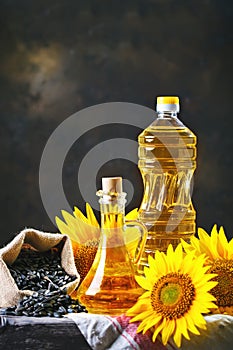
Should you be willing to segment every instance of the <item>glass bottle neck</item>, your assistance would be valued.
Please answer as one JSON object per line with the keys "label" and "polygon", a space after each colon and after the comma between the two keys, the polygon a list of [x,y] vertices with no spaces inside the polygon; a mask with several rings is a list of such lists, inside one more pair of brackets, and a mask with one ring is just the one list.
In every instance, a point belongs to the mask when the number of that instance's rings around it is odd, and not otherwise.
{"label": "glass bottle neck", "polygon": [[124,193],[119,194],[115,195],[105,194],[101,191],[97,193],[100,197],[99,202],[100,203],[101,221],[101,227],[104,228],[115,228],[124,226],[125,210],[125,206],[126,200],[125,198],[126,194]]}

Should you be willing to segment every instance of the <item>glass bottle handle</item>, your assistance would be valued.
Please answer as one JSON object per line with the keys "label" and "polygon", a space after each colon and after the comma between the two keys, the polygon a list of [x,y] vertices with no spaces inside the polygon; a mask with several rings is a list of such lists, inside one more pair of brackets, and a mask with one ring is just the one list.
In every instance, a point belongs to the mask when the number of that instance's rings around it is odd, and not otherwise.
{"label": "glass bottle handle", "polygon": [[140,260],[142,254],[144,250],[145,245],[147,236],[147,230],[144,224],[136,220],[125,220],[125,225],[126,229],[131,227],[132,228],[138,227],[137,232],[141,233],[140,234],[136,234],[135,230],[131,232],[130,237],[127,237],[127,230],[125,230],[126,232],[125,239],[125,243],[128,250],[130,256],[134,264],[138,264]]}

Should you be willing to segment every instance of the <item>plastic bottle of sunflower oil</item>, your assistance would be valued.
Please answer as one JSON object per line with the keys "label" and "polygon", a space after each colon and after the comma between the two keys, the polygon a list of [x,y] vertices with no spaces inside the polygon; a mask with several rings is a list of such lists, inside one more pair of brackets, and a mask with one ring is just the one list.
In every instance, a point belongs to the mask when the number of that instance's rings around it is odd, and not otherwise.
{"label": "plastic bottle of sunflower oil", "polygon": [[139,211],[139,219],[147,228],[148,234],[144,252],[141,261],[140,270],[147,264],[148,256],[153,254],[156,250],[165,251],[170,243],[175,247],[179,243],[181,238],[187,241],[195,232],[195,223],[196,215],[191,200],[192,180],[196,165],[196,136],[178,119],[177,115],[180,109],[178,97],[167,96],[157,98],[157,117],[155,121],[139,135],[138,139],[139,145],[139,161],[138,165],[141,172],[144,184],[144,194]]}

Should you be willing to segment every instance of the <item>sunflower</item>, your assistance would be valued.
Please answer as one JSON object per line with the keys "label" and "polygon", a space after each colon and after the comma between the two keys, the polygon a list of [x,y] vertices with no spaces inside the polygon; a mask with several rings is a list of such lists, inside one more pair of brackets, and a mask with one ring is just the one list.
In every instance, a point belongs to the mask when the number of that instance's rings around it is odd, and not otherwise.
{"label": "sunflower", "polygon": [[[67,234],[71,238],[72,244],[76,267],[80,275],[80,282],[84,279],[91,267],[95,257],[98,247],[100,235],[100,226],[90,205],[86,202],[86,217],[76,206],[72,215],[64,210],[60,211],[65,221],[64,223],[59,217],[55,218],[59,231],[63,234]],[[138,230],[134,228],[126,228],[125,233],[125,241],[130,255],[133,259],[138,244],[138,240],[140,239]],[[126,220],[135,220],[137,217],[137,207],[126,215]]]}
{"label": "sunflower", "polygon": [[217,312],[223,313],[225,312],[229,313],[233,316],[233,238],[228,243],[223,227],[220,226],[219,233],[217,229],[217,225],[213,225],[210,236],[204,229],[200,228],[198,230],[198,235],[199,239],[195,237],[192,237],[189,244],[183,241],[182,240],[182,244],[186,252],[192,251],[196,257],[204,253],[206,256],[206,264],[210,265],[209,272],[217,274],[218,275],[214,278],[218,283],[211,292],[215,297],[218,308]]}
{"label": "sunflower", "polygon": [[67,234],[71,238],[76,267],[80,275],[81,282],[85,277],[89,270],[93,262],[98,248],[100,233],[100,227],[98,222],[90,205],[86,203],[86,217],[76,206],[72,215],[64,210],[61,211],[61,212],[65,221],[64,223],[59,217],[55,218],[57,226],[62,234]]}
{"label": "sunflower", "polygon": [[152,339],[154,342],[160,333],[165,346],[172,335],[176,345],[180,348],[182,335],[186,338],[190,339],[188,332],[189,331],[195,334],[200,334],[198,328],[206,329],[206,322],[202,314],[209,312],[210,308],[216,307],[213,302],[215,299],[209,292],[212,288],[216,286],[217,282],[210,281],[215,275],[206,272],[210,267],[204,266],[205,258],[203,254],[196,258],[193,253],[183,254],[182,246],[180,243],[174,251],[170,244],[166,254],[162,252],[156,251],[155,258],[148,256],[148,267],[144,268],[144,276],[137,276],[135,277],[139,285],[146,290],[138,299],[135,305],[127,311],[126,315],[133,317],[130,322],[141,321],[136,331],[144,334],[147,330],[151,329],[153,333]]}

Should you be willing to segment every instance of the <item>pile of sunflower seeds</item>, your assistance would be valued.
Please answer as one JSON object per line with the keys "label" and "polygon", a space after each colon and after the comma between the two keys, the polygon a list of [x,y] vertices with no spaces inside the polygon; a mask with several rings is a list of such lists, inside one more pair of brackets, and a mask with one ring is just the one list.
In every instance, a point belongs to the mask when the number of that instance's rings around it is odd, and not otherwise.
{"label": "pile of sunflower seeds", "polygon": [[76,279],[76,276],[69,276],[61,266],[61,259],[57,251],[52,250],[45,252],[41,252],[35,251],[31,249],[22,249],[17,259],[12,265],[8,267],[19,289],[23,290],[28,289],[33,291],[37,291],[43,289],[47,289],[50,283],[58,287],[61,287],[70,282]]}
{"label": "pile of sunflower seeds", "polygon": [[22,300],[19,301],[17,305],[13,307],[3,308],[0,309],[0,315],[30,316],[39,317],[47,316],[59,318],[63,315],[67,313],[80,312],[86,312],[86,310],[83,306],[79,304],[78,300],[72,300],[70,296],[66,294],[66,289],[60,290],[52,291],[47,290],[46,292],[41,291],[35,292],[30,296],[24,296]]}
{"label": "pile of sunflower seeds", "polygon": [[35,317],[47,316],[54,317],[62,317],[63,314],[74,312],[87,312],[84,306],[79,303],[78,300],[74,300],[67,294],[67,290],[63,286],[77,278],[75,276],[69,276],[62,267],[59,254],[55,251],[50,251],[43,253],[28,249],[22,249],[16,261],[12,265],[8,267],[19,289],[24,290],[31,290],[35,292],[30,296],[25,296],[14,307],[2,308],[0,310],[0,315],[34,316]]}

